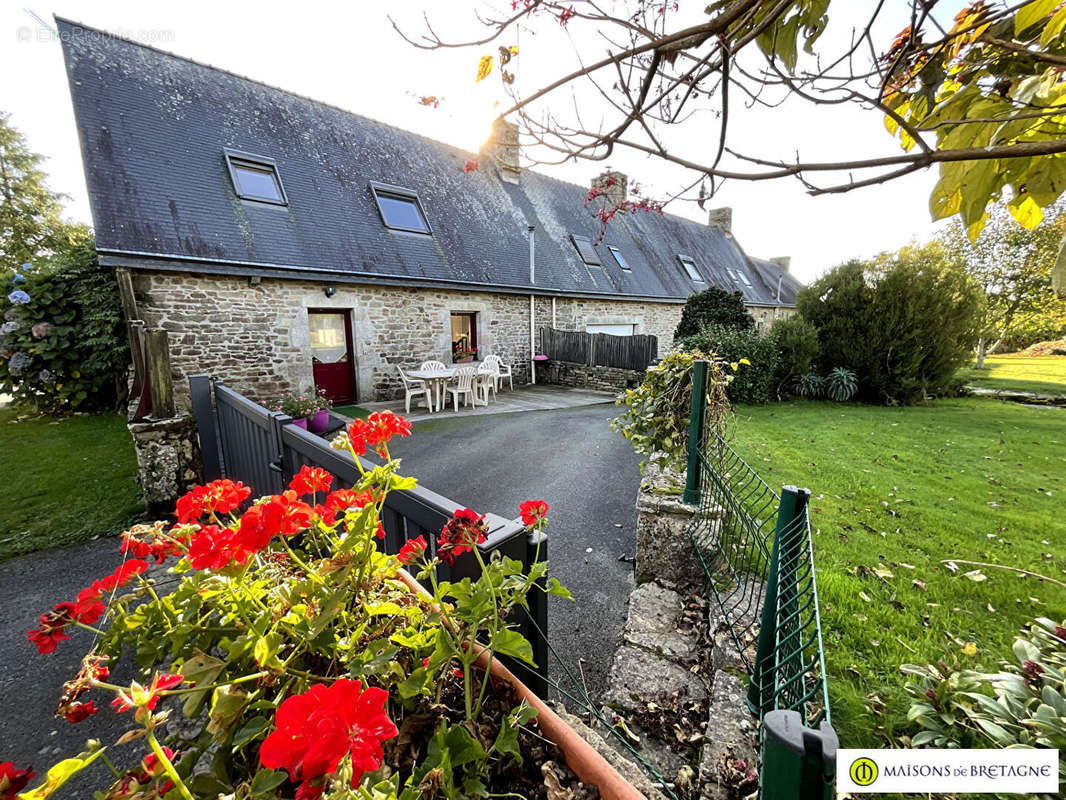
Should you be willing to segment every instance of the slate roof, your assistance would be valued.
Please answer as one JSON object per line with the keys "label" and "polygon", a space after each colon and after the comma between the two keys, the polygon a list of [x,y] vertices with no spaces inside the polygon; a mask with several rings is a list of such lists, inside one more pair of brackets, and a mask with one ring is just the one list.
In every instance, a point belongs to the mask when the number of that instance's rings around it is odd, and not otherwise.
{"label": "slate roof", "polygon": [[[732,291],[743,289],[751,304],[776,305],[777,275],[763,262],[752,262],[734,240],[714,227],[667,214],[632,213],[614,218],[599,249],[602,267],[586,267],[569,240],[570,233],[597,238],[600,224],[583,205],[588,189],[524,169],[518,186],[501,181],[492,166],[467,174],[461,169],[472,153],[264,84],[57,18],[70,82],[98,248],[104,264],[282,276],[310,275],[332,280],[529,291],[528,225],[535,225],[536,287],[538,293],[681,301],[702,287],[687,276],[676,255],[692,256],[707,282]],[[236,197],[224,156],[224,147],[274,159],[288,199],[288,206],[246,201]],[[433,230],[432,236],[393,231],[384,226],[369,187],[371,180],[417,191]],[[606,247],[618,246],[632,269],[622,270]],[[744,270],[753,284],[750,290],[729,276],[728,270]]]}

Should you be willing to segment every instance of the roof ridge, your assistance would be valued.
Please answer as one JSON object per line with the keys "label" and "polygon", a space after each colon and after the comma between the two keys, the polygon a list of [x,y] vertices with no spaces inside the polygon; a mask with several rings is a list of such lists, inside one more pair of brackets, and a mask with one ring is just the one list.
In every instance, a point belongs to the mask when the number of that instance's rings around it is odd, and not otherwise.
{"label": "roof ridge", "polygon": [[[471,151],[382,120],[291,90],[276,86],[234,71],[182,55],[99,28],[82,23],[54,13],[52,19],[122,42],[200,67],[230,76],[234,78],[294,97],[304,101],[372,122],[473,157],[478,157],[480,153]],[[566,185],[587,193],[590,188],[574,182],[553,176],[529,167],[523,167],[521,171],[530,173],[542,179]],[[685,222],[698,225],[703,224],[696,220],[676,214],[664,211],[663,215]],[[742,248],[741,253],[746,256]]]}

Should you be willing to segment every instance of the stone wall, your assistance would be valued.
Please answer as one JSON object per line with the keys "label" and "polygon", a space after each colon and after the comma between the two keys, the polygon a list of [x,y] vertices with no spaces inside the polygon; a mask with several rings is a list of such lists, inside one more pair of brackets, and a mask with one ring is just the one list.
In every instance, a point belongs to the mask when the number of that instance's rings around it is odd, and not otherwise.
{"label": "stone wall", "polygon": [[[140,314],[149,326],[168,330],[178,406],[188,407],[187,374],[208,373],[257,401],[268,402],[289,391],[311,387],[313,380],[307,310],[311,309],[348,310],[351,316],[359,399],[365,402],[401,394],[396,365],[411,368],[430,358],[450,362],[450,312],[476,312],[480,353],[496,354],[513,367],[516,385],[529,381],[529,296],[481,292],[338,284],[332,297],[326,298],[322,281],[264,279],[252,287],[247,278],[178,273],[134,271],[134,286]],[[669,349],[682,306],[678,304],[556,298],[554,311],[555,327],[583,331],[588,324],[635,324],[635,332],[659,336],[660,355]],[[535,301],[535,329],[553,324],[553,298],[540,296]]]}
{"label": "stone wall", "polygon": [[619,394],[630,388],[638,386],[643,380],[645,372],[612,367],[598,366],[556,360],[538,363],[537,370],[537,382],[543,383],[612,392]]}
{"label": "stone wall", "polygon": [[198,435],[195,422],[191,416],[183,416],[170,419],[130,423],[128,427],[132,437],[138,464],[138,477],[146,503],[151,513],[173,513],[174,502],[190,488],[202,480],[202,466]]}
{"label": "stone wall", "polygon": [[747,310],[755,320],[757,329],[761,331],[765,331],[769,329],[774,320],[791,317],[796,313],[796,309],[792,308],[771,306],[747,306]]}

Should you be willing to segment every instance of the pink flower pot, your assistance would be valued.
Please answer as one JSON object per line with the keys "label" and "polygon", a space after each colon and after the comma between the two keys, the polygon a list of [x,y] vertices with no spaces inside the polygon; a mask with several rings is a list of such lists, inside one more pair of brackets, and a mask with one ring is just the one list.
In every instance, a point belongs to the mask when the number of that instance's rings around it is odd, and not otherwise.
{"label": "pink flower pot", "polygon": [[307,429],[313,433],[321,433],[325,431],[329,423],[329,413],[327,409],[319,409],[313,416],[307,419]]}
{"label": "pink flower pot", "polygon": [[306,430],[308,427],[308,419],[304,418],[293,419],[293,424],[297,426]]}

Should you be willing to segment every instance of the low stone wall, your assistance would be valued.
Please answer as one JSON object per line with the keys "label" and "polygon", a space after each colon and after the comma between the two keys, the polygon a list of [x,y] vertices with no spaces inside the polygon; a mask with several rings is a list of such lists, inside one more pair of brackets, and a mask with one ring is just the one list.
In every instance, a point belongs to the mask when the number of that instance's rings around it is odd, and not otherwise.
{"label": "low stone wall", "polygon": [[153,514],[173,514],[175,500],[202,480],[202,464],[197,429],[192,416],[181,416],[170,419],[130,423],[128,427],[132,437],[138,464],[138,477],[148,509]]}
{"label": "low stone wall", "polygon": [[543,383],[619,393],[639,385],[644,380],[644,373],[638,371],[611,367],[595,366],[566,361],[550,360],[537,364],[537,382]]}
{"label": "low stone wall", "polygon": [[635,564],[635,577],[638,583],[656,581],[683,590],[702,587],[704,579],[701,567],[689,539],[688,528],[697,507],[682,502],[684,477],[670,470],[664,471],[650,461],[644,474],[637,498],[637,546]]}

